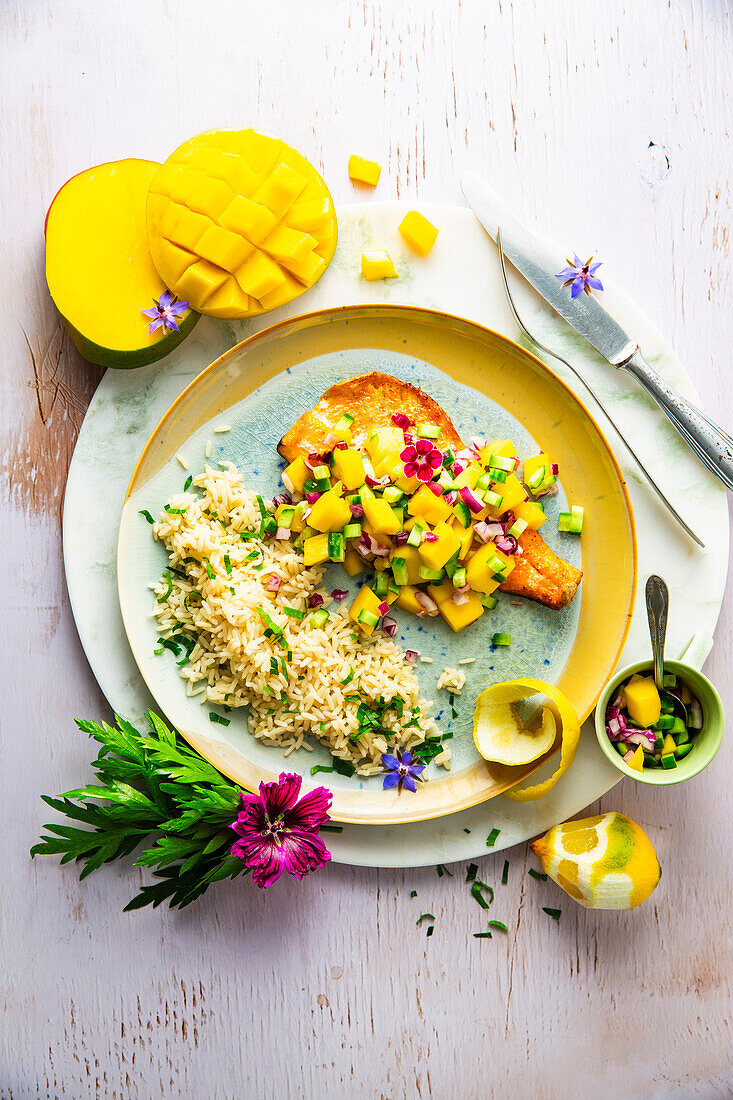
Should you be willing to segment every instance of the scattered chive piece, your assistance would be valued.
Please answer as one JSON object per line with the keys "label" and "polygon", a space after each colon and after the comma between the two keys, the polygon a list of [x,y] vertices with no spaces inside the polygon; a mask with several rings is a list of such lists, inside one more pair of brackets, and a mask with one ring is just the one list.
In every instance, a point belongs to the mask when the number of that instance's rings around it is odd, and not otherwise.
{"label": "scattered chive piece", "polygon": [[160,604],[166,601],[172,592],[173,588],[172,580],[168,571],[164,571],[162,577],[166,580],[167,586],[167,591],[162,596],[158,597],[156,602]]}
{"label": "scattered chive piece", "polygon": [[306,612],[292,607],[286,606],[282,609],[286,615],[294,619],[301,620],[305,618]]}
{"label": "scattered chive piece", "polygon": [[215,575],[213,571],[208,558],[204,558],[203,561],[209,579],[214,579]]}
{"label": "scattered chive piece", "polygon": [[490,927],[496,928],[505,932],[508,932],[507,926],[502,921],[496,920],[490,920],[489,923]]}
{"label": "scattered chive piece", "polygon": [[432,935],[434,931],[434,925],[430,925],[427,930],[426,936],[428,937],[432,936]]}
{"label": "scattered chive piece", "polygon": [[453,873],[449,871],[447,867],[441,863],[436,866],[436,870],[438,877],[442,877],[446,873],[449,877],[453,877]]}
{"label": "scattered chive piece", "polygon": [[434,914],[427,912],[420,915],[415,922],[416,926],[420,926],[423,920],[427,919],[434,920],[436,919]]}
{"label": "scattered chive piece", "polygon": [[209,712],[209,720],[214,723],[223,724],[221,725],[227,726],[230,724],[230,720],[213,712]]}
{"label": "scattered chive piece", "polygon": [[478,865],[474,863],[471,863],[467,870],[466,883],[473,882],[476,878],[478,869]]}
{"label": "scattered chive piece", "polygon": [[509,861],[505,859],[501,879],[501,884],[508,884],[508,879]]}
{"label": "scattered chive piece", "polygon": [[148,522],[149,524],[154,525],[155,521],[152,515],[147,509],[142,509],[144,510],[140,510],[138,514],[142,515]]}
{"label": "scattered chive piece", "polygon": [[311,767],[310,774],[313,775],[320,773],[331,773],[335,770],[333,766],[328,766],[320,764]]}
{"label": "scattered chive piece", "polygon": [[501,830],[497,828],[493,828],[487,838],[486,845],[488,847],[493,847],[497,838],[500,834]]}
{"label": "scattered chive piece", "polygon": [[336,773],[349,777],[354,775],[355,770],[354,766],[343,760],[335,759],[334,762],[333,768]]}
{"label": "scattered chive piece", "polygon": [[184,484],[184,492],[187,492],[190,487],[192,483],[193,479],[192,475],[189,475],[186,480]]}
{"label": "scattered chive piece", "polygon": [[229,554],[224,554],[223,558],[227,574],[231,575],[232,571],[232,567],[230,558]]}
{"label": "scattered chive piece", "polygon": [[325,823],[320,826],[320,831],[325,831],[335,833],[343,833],[343,826]]}
{"label": "scattered chive piece", "polygon": [[471,831],[470,829],[464,827],[463,831],[468,835],[470,835]]}
{"label": "scattered chive piece", "polygon": [[554,920],[559,920],[562,912],[560,909],[558,909],[547,907],[542,907],[543,911],[547,914]]}
{"label": "scattered chive piece", "polygon": [[[491,886],[478,880],[472,882],[471,891],[472,895],[482,909],[488,909],[494,898],[494,892]],[[487,900],[483,895],[482,891],[487,891],[490,896]]]}
{"label": "scattered chive piece", "polygon": [[412,890],[410,893],[410,898],[414,898],[418,896],[416,890]]}
{"label": "scattered chive piece", "polygon": [[345,686],[349,684],[353,680],[355,675],[353,666],[351,666],[348,674],[345,679],[340,682],[341,686]]}
{"label": "scattered chive piece", "polygon": [[482,931],[484,932],[474,933],[472,938],[492,938],[492,933],[489,931]]}
{"label": "scattered chive piece", "polygon": [[176,515],[183,515],[187,511],[187,507],[181,508],[176,508],[168,504],[164,505],[164,511],[169,514]]}
{"label": "scattered chive piece", "polygon": [[547,873],[542,872],[538,872],[535,868],[530,868],[528,872],[530,876],[534,878],[539,881],[546,881],[548,877]]}

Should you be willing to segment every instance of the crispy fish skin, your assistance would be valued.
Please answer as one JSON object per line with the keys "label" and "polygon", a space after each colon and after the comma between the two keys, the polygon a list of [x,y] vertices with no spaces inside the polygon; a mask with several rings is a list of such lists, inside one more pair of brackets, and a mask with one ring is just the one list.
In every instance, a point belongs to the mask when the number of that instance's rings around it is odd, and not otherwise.
{"label": "crispy fish skin", "polygon": [[413,420],[439,425],[442,437],[437,442],[461,444],[460,438],[449,417],[437,402],[418,388],[411,384],[379,372],[371,372],[335,384],[325,392],[316,406],[302,415],[279,443],[278,451],[289,463],[299,457],[322,450],[324,437],[335,427],[345,412],[355,418],[351,428],[354,447],[360,447],[373,429],[389,423],[392,414],[405,413]]}
{"label": "crispy fish skin", "polygon": [[[336,384],[328,389],[315,407],[302,415],[278,444],[278,452],[290,463],[298,457],[322,451],[324,439],[346,412],[355,418],[351,426],[353,446],[360,447],[373,429],[389,423],[394,413],[405,413],[415,422],[428,422],[440,426],[441,436],[437,443],[463,445],[459,435],[448,415],[435,400],[411,384],[379,372],[371,372]],[[557,556],[537,531],[528,528],[519,539],[524,554],[514,556],[515,565],[508,579],[499,587],[502,591],[533,600],[555,609],[563,608],[572,600],[582,577],[582,572]]]}
{"label": "crispy fish skin", "polygon": [[530,599],[557,610],[566,606],[573,598],[582,577],[582,571],[558,557],[537,531],[528,528],[518,540],[524,554],[514,556],[514,567],[509,576],[500,586],[501,591]]}

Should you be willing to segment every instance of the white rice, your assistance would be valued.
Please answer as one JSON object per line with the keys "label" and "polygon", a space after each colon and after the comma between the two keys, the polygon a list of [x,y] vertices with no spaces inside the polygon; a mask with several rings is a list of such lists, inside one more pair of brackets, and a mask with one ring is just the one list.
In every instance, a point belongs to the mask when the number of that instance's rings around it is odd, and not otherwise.
{"label": "white rice", "polygon": [[[250,731],[257,739],[285,750],[312,749],[308,736],[328,746],[334,756],[353,765],[361,776],[382,772],[381,754],[394,747],[413,748],[436,731],[412,668],[400,647],[380,631],[367,638],[322,588],[322,568],[304,566],[303,559],[287,541],[242,540],[239,533],[259,530],[260,516],[255,495],[245,489],[235,465],[222,462],[223,470],[207,469],[192,482],[204,494],[184,493],[169,501],[169,508],[186,509],[182,515],[164,511],[152,531],[169,552],[172,592],[153,608],[160,635],[166,638],[183,633],[196,641],[181,672],[190,695],[198,695],[202,703],[235,708],[248,705]],[[309,614],[302,621],[285,615],[285,606],[305,611],[307,598],[318,591],[332,614],[323,628],[312,627]],[[359,732],[358,709],[396,701],[396,707],[385,708],[379,723],[391,732]],[[282,635],[275,638],[257,607],[269,615]],[[167,592],[168,582],[160,581],[153,587],[158,600]],[[281,582],[277,592],[267,590],[268,578],[274,574]],[[450,752],[441,762],[448,767]]]}
{"label": "white rice", "polygon": [[459,695],[466,681],[466,674],[461,670],[450,667],[445,667],[438,680],[437,685],[437,689],[445,689]]}

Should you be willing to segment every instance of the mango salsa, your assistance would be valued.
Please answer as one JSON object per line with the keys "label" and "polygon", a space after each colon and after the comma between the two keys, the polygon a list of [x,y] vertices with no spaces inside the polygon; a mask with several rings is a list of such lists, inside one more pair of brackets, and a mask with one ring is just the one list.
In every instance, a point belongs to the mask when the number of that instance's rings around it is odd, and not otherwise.
{"label": "mango salsa", "polygon": [[306,566],[321,564],[329,560],[328,543],[328,534],[321,534],[305,539],[303,545],[304,562]]}
{"label": "mango salsa", "polygon": [[408,503],[408,512],[421,522],[425,521],[430,524],[436,524],[447,521],[451,513],[450,507],[442,496],[438,496],[426,485],[421,485],[417,492],[411,497]]}
{"label": "mango salsa", "polygon": [[382,601],[365,583],[358,592],[349,610],[349,616],[353,621],[357,623],[362,632],[368,635],[372,633],[375,625],[359,621],[359,616],[361,612],[365,611],[379,618],[379,607]]}
{"label": "mango salsa", "polygon": [[484,608],[479,598],[472,592],[467,594],[466,603],[456,604],[449,598],[439,603],[440,614],[455,632],[459,632],[477,620],[484,613]]}
{"label": "mango salsa", "polygon": [[506,511],[515,509],[517,505],[523,503],[527,498],[527,494],[522,484],[515,474],[508,474],[505,482],[495,486],[495,491],[502,497],[501,504],[496,506],[497,511],[501,513]]}
{"label": "mango salsa", "polygon": [[377,538],[384,535],[388,536],[397,532],[401,528],[401,524],[391,507],[384,499],[365,499],[363,503],[364,514],[372,531]]}
{"label": "mango salsa", "polygon": [[351,512],[348,503],[339,496],[333,488],[318,498],[313,505],[307,522],[310,526],[321,532],[332,532],[341,530],[351,520]]}
{"label": "mango salsa", "polygon": [[495,590],[502,581],[498,579],[503,574],[503,580],[507,577],[514,567],[514,561],[512,557],[497,549],[495,545],[490,542],[479,548],[467,563],[467,582],[473,590],[489,594]]}
{"label": "mango salsa", "polygon": [[404,585],[401,588],[395,604],[400,608],[413,614],[417,615],[422,609],[416,597],[417,588],[412,585]]}
{"label": "mango salsa", "polygon": [[364,484],[365,470],[363,459],[359,451],[341,448],[334,451],[333,469],[336,476],[340,479],[347,490],[353,490]]}
{"label": "mango salsa", "polygon": [[514,507],[515,518],[524,520],[531,529],[538,530],[546,520],[546,516],[543,510],[537,503],[529,501],[523,501]]}
{"label": "mango salsa", "polygon": [[625,695],[626,707],[631,718],[641,726],[648,729],[659,720],[661,708],[660,696],[652,677],[644,677],[628,683],[625,688]]}
{"label": "mango salsa", "polygon": [[423,541],[419,547],[419,554],[424,564],[430,568],[436,570],[442,569],[449,560],[461,547],[461,539],[452,527],[444,522],[437,525],[433,533],[438,538],[434,541]]}
{"label": "mango salsa", "polygon": [[311,472],[302,457],[298,457],[291,463],[285,469],[282,476],[283,483],[290,493],[295,492],[302,493],[303,491],[305,480],[310,477]]}

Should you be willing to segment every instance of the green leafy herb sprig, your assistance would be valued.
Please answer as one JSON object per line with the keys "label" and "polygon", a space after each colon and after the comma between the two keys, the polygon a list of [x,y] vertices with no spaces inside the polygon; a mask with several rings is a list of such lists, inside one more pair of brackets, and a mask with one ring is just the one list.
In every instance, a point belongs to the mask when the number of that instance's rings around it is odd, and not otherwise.
{"label": "green leafy herb sprig", "polygon": [[58,797],[42,796],[45,803],[64,816],[87,827],[50,823],[43,826],[47,832],[31,850],[31,855],[59,855],[63,864],[75,860],[84,864],[80,879],[103,865],[128,856],[145,841],[148,845],[135,861],[135,865],[153,868],[158,882],[146,886],[124,907],[127,911],[168,901],[169,906],[183,908],[201,896],[211,884],[249,872],[243,862],[229,854],[235,836],[228,827],[240,807],[239,789],[186,744],[181,737],[152,712],[146,716],[151,729],[143,735],[121,716],[115,715],[116,726],[77,720],[78,727],[102,745],[93,767],[99,784],[72,790]]}

